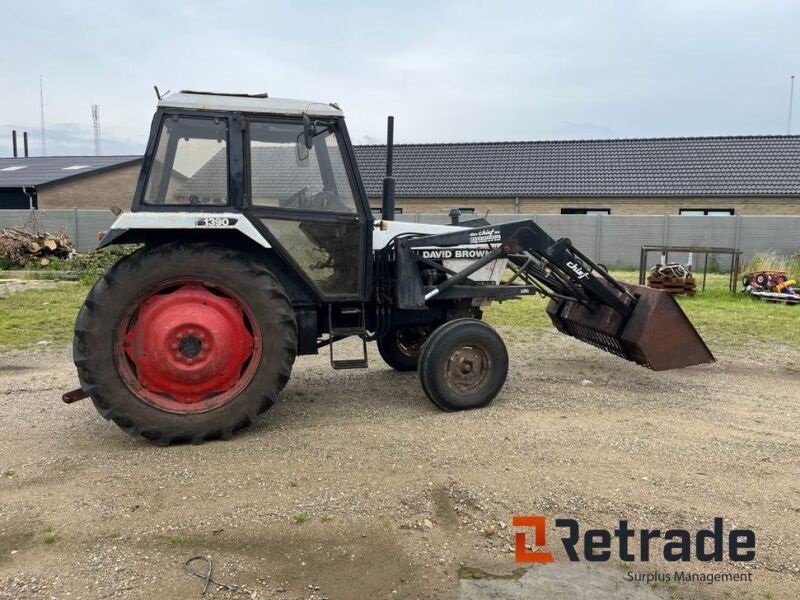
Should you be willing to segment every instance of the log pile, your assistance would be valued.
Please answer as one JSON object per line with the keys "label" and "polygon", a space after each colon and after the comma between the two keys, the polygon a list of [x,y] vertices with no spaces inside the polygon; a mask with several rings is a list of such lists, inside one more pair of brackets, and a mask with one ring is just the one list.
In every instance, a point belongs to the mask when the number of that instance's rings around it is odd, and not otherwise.
{"label": "log pile", "polygon": [[22,267],[34,265],[47,266],[53,258],[67,259],[75,255],[77,251],[63,229],[55,233],[37,232],[22,228],[6,228],[0,230],[0,258],[4,258],[11,264]]}

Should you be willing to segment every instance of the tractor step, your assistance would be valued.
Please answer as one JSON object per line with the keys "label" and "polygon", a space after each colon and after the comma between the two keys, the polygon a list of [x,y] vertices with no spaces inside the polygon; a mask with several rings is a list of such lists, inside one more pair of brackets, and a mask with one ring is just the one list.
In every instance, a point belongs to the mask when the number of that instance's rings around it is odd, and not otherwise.
{"label": "tractor step", "polygon": [[368,368],[368,363],[366,355],[361,359],[349,359],[331,360],[331,364],[333,368],[337,370],[358,369]]}
{"label": "tractor step", "polygon": [[[352,305],[337,307],[335,319],[333,305],[329,305],[329,334],[330,362],[333,369],[339,370],[368,368],[368,364],[366,340],[367,333],[366,328],[365,311],[363,305],[357,306]],[[362,352],[360,358],[340,359],[334,358],[334,342],[352,336],[359,336],[361,340]],[[334,320],[346,323],[344,326],[334,327]]]}
{"label": "tractor step", "polygon": [[337,338],[343,338],[355,335],[364,335],[367,331],[362,327],[355,326],[353,327],[336,328],[331,330],[332,335]]}

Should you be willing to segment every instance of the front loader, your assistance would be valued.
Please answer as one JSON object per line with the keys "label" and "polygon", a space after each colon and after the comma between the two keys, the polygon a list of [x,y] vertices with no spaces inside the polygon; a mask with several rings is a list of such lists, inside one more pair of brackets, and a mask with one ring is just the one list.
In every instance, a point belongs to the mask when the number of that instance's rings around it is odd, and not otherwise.
{"label": "front loader", "polygon": [[[121,213],[99,245],[128,244],[139,246],[111,267],[93,286],[76,320],[73,354],[81,387],[63,396],[68,403],[89,395],[100,414],[130,433],[164,444],[229,437],[272,405],[289,378],[296,356],[327,351],[334,369],[367,368],[367,343],[375,340],[381,357],[397,371],[417,371],[425,394],[444,411],[484,407],[499,393],[508,373],[507,347],[495,330],[480,319],[485,305],[539,293],[550,298],[547,312],[557,330],[655,371],[713,362],[713,356],[670,294],[618,281],[565,239],[555,240],[531,220],[493,225],[481,219],[455,227],[395,222],[390,124],[382,219],[374,221],[341,111],[336,105],[244,95],[182,92],[160,97],[131,210]],[[351,337],[360,338],[362,356],[346,359],[336,356],[337,341]]]}

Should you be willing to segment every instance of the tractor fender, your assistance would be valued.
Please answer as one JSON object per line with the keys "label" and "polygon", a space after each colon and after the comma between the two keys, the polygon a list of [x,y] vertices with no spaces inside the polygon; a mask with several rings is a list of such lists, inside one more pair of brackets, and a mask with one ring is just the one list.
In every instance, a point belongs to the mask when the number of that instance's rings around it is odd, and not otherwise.
{"label": "tractor fender", "polygon": [[270,243],[243,214],[232,212],[145,212],[121,213],[101,239],[98,248],[103,248],[111,245],[144,242],[155,235],[172,232],[206,231],[221,232],[235,232],[245,236],[263,248],[272,248]]}

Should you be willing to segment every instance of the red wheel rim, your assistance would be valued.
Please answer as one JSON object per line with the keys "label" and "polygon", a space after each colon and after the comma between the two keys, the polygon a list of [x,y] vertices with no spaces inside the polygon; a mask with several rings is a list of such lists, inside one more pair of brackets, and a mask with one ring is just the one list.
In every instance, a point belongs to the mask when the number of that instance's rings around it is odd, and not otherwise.
{"label": "red wheel rim", "polygon": [[141,400],[165,411],[182,414],[203,412],[219,407],[232,400],[250,383],[258,367],[262,350],[262,340],[257,322],[248,306],[226,287],[209,281],[181,279],[164,282],[139,298],[121,321],[114,343],[117,368],[128,388]]}

